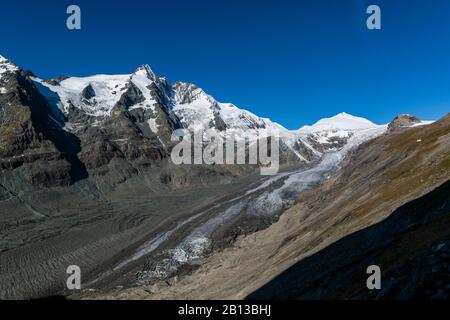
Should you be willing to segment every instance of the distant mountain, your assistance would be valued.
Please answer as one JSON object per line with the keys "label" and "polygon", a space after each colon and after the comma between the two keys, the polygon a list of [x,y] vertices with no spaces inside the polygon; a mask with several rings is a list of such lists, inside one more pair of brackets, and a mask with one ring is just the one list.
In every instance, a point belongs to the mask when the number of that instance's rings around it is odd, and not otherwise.
{"label": "distant mountain", "polygon": [[8,75],[13,73],[17,71],[18,69],[12,62],[8,60],[4,57],[0,55],[0,94],[6,94],[7,90],[5,86],[7,82],[7,79]]}
{"label": "distant mountain", "polygon": [[[212,129],[221,134],[232,132],[238,137],[246,137],[253,141],[276,132],[280,137],[280,160],[282,165],[299,165],[320,159],[325,153],[341,149],[355,133],[375,129],[378,135],[385,130],[386,126],[377,126],[368,120],[342,113],[331,118],[319,120],[316,124],[291,131],[269,119],[263,118],[229,103],[221,103],[194,84],[183,82],[170,83],[163,77],[156,75],[149,65],[141,65],[133,73],[124,75],[97,75],[86,77],[70,77],[64,76],[53,79],[44,80],[24,71],[2,56],[0,62],[0,103],[8,105],[13,97],[18,97],[26,93],[32,101],[18,100],[14,102],[21,107],[6,111],[10,108],[5,106],[2,118],[4,122],[11,119],[7,113],[30,110],[34,116],[30,118],[31,126],[42,131],[52,132],[40,136],[39,144],[53,144],[61,154],[60,158],[68,158],[70,174],[56,173],[49,167],[49,173],[32,179],[33,183],[51,185],[74,183],[81,177],[92,176],[105,180],[104,172],[109,172],[108,184],[121,182],[136,174],[140,167],[154,166],[168,161],[175,142],[170,139],[174,129],[184,128],[191,131]],[[11,167],[20,169],[19,157],[26,157],[31,151],[27,146],[27,139],[10,142],[6,139],[0,152],[10,150],[2,156],[2,162],[17,163]],[[3,129],[11,132],[23,127],[22,123],[10,121]],[[39,159],[39,155],[33,150],[33,159]]]}
{"label": "distant mountain", "polygon": [[315,132],[327,130],[359,130],[372,128],[376,126],[374,123],[364,118],[353,116],[344,112],[330,118],[325,118],[320,120],[311,126],[306,126],[302,127],[299,131],[304,132]]}
{"label": "distant mountain", "polygon": [[[193,130],[214,128],[221,131],[228,129],[239,129],[243,130],[268,128],[280,130],[287,130],[281,126],[267,119],[263,119],[247,111],[242,110],[231,104],[222,104],[193,84],[178,82],[172,85],[168,84],[165,78],[158,77],[148,65],[143,65],[129,75],[99,75],[83,78],[69,77],[59,81],[54,79],[50,80],[42,80],[38,78],[33,78],[34,81],[47,88],[59,97],[57,104],[63,112],[69,113],[72,106],[93,117],[104,118],[112,115],[115,106],[122,101],[128,111],[139,109],[151,111],[153,115],[148,120],[152,123],[158,118],[154,111],[158,105],[173,116],[178,118],[183,127]],[[157,126],[152,125],[154,133],[158,133]],[[48,96],[47,92],[42,93]]]}

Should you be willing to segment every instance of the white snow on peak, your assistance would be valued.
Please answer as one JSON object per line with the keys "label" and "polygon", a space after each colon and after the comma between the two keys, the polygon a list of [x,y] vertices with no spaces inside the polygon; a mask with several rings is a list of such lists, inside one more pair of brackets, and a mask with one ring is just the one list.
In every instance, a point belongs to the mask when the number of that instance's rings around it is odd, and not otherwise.
{"label": "white snow on peak", "polygon": [[9,60],[4,57],[0,55],[0,78],[4,73],[9,72],[13,72],[18,70],[18,67]]}
{"label": "white snow on peak", "polygon": [[269,119],[260,117],[247,110],[241,109],[232,104],[228,103],[218,103],[219,110],[218,111],[221,117],[229,127],[241,129],[245,130],[249,128],[264,128],[269,130],[286,131],[284,127],[277,123],[273,122]]}
{"label": "white snow on peak", "polygon": [[215,115],[219,109],[218,104],[214,98],[208,95],[200,88],[192,84],[186,83],[177,83],[173,86],[174,90],[174,100],[173,111],[180,120],[184,127],[193,131],[202,130],[206,130],[210,128],[210,124],[215,121]]}
{"label": "white snow on peak", "polygon": [[[92,116],[101,117],[109,116],[113,108],[117,103],[128,88],[129,84],[133,83],[143,94],[145,101],[129,108],[153,108],[155,101],[150,92],[149,86],[153,83],[159,84],[160,80],[148,65],[142,65],[131,74],[125,75],[97,75],[85,77],[71,77],[64,80],[55,85],[37,78],[32,79],[39,83],[58,95],[60,100],[58,107],[66,113],[71,104]],[[95,94],[92,98],[86,99],[83,95],[83,90],[90,86]]]}
{"label": "white snow on peak", "polygon": [[145,99],[146,100],[134,106],[130,107],[130,109],[141,108],[153,108],[156,101],[152,96],[149,88],[153,83],[160,84],[159,79],[154,73],[148,65],[144,65],[137,69],[130,77],[131,81],[142,93]]}
{"label": "white snow on peak", "polygon": [[[100,117],[107,117],[125,92],[133,85],[142,93],[144,100],[129,108],[154,109],[157,102],[162,97],[166,105],[167,110],[171,110],[185,128],[192,131],[214,129],[223,134],[235,131],[236,137],[260,138],[264,136],[278,133],[283,142],[302,161],[308,161],[302,154],[302,150],[306,148],[310,153],[319,156],[324,152],[335,150],[345,141],[360,135],[363,130],[380,129],[375,132],[386,130],[365,119],[342,113],[330,118],[323,119],[311,126],[306,126],[299,130],[291,131],[268,119],[259,117],[251,112],[240,108],[230,103],[221,103],[202,89],[191,83],[177,82],[170,88],[164,78],[159,78],[148,65],[142,65],[129,75],[98,75],[87,77],[73,77],[57,82],[32,78],[37,82],[42,93],[52,101],[56,101],[54,106],[66,113],[71,105],[84,111],[90,115]],[[155,118],[149,118],[148,122],[150,129],[155,133],[159,132],[158,124]],[[321,144],[325,147],[321,149],[316,148],[317,144]]]}
{"label": "white snow on peak", "polygon": [[[88,77],[71,77],[59,82],[59,85],[54,85],[37,78],[33,78],[34,81],[38,82],[45,87],[56,93],[60,99],[59,105],[60,109],[66,112],[71,104],[90,115],[97,116],[106,116],[110,114],[112,109],[126,90],[130,75],[96,75]],[[95,91],[95,96],[89,99],[84,98],[81,92],[89,86]]]}
{"label": "white snow on peak", "polygon": [[0,94],[7,94],[7,89],[3,86],[5,85],[7,80],[2,80],[2,79],[6,73],[11,73],[16,71],[20,69],[10,61],[4,57],[0,55]]}
{"label": "white snow on peak", "polygon": [[351,115],[344,112],[329,118],[325,118],[320,120],[311,126],[305,126],[295,132],[300,135],[306,135],[310,139],[323,146],[326,150],[330,151],[337,150],[338,146],[344,141],[348,142],[353,140],[358,141],[356,137],[380,134],[386,130],[387,126],[383,126],[377,125],[370,121],[364,118]]}
{"label": "white snow on peak", "polygon": [[373,128],[377,126],[377,125],[370,121],[364,118],[351,115],[344,112],[330,118],[325,118],[320,120],[311,126],[305,126],[297,131],[307,133],[322,131],[331,130],[359,130]]}
{"label": "white snow on peak", "polygon": [[217,101],[211,96],[207,94],[203,89],[196,86],[195,84],[183,82],[176,82],[173,86],[175,93],[174,100],[175,98],[175,104],[180,106],[183,105],[187,105],[184,107],[189,107],[188,105],[198,100],[199,100],[199,103],[212,105]]}
{"label": "white snow on peak", "polygon": [[141,77],[143,77],[156,82],[160,80],[148,64],[144,64],[135,70],[132,76]]}
{"label": "white snow on peak", "polygon": [[214,121],[223,121],[222,125],[224,124],[228,130],[253,130],[263,129],[280,130],[287,131],[284,127],[265,118],[261,118],[246,110],[239,108],[233,104],[229,103],[221,103],[211,96],[207,94],[204,90],[191,83],[178,82],[173,85],[175,94],[174,97],[174,105],[173,109],[175,113],[181,120],[185,127],[191,130],[202,130],[209,129]]}

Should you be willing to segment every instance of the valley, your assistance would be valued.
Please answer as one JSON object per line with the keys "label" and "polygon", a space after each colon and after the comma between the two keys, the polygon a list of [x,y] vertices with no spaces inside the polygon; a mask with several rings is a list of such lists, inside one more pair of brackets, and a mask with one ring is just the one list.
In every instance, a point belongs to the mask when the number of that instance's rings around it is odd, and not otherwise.
{"label": "valley", "polygon": [[[448,231],[450,195],[448,185],[450,177],[449,146],[450,114],[435,123],[422,127],[408,128],[380,136],[351,151],[336,174],[316,188],[300,193],[294,206],[283,213],[279,220],[270,227],[239,239],[231,246],[206,258],[202,265],[190,275],[174,279],[170,282],[123,290],[115,290],[90,297],[108,299],[181,299],[187,296],[193,296],[197,299],[301,299],[306,300],[337,299],[341,300],[354,299],[372,300],[377,299],[448,299]],[[379,265],[382,271],[382,289],[374,292],[366,289],[366,268],[373,264]]]}
{"label": "valley", "polygon": [[[408,233],[426,237],[440,223],[446,227],[447,193],[446,183],[449,178],[449,116],[437,121],[423,121],[412,115],[399,115],[390,124],[379,125],[344,112],[292,131],[229,103],[221,103],[194,84],[183,82],[169,83],[166,78],[157,76],[148,65],[142,65],[130,74],[42,79],[0,55],[0,299],[26,299],[62,296],[71,299],[238,299],[251,298],[333,298],[366,297],[365,292],[353,282],[342,281],[338,270],[346,266],[354,279],[360,279],[361,261],[372,263],[372,251],[383,257],[395,255],[382,244],[390,243],[400,246]],[[240,158],[250,160],[253,147],[276,131],[277,148],[270,147],[270,155],[276,154],[280,168],[268,176],[262,175],[264,167],[258,162],[223,162],[202,157],[192,164],[173,161],[172,153],[180,142],[172,137],[179,129],[192,134],[209,130],[222,139],[231,134],[238,139],[231,144],[246,144]],[[420,245],[420,260],[446,241],[447,232],[441,229]],[[66,289],[67,269],[71,265],[79,266],[82,274],[82,291],[74,292]],[[356,243],[366,240],[366,232],[375,234],[381,245]],[[405,259],[413,256],[414,247],[395,267],[406,270]],[[198,148],[208,147],[212,140],[203,134]],[[326,287],[318,291],[309,281],[326,283]],[[304,282],[295,281],[300,273],[309,274]],[[391,214],[395,231],[385,233],[386,225],[391,226]],[[390,265],[383,270],[389,277],[394,272]],[[418,211],[411,213],[411,204],[418,202]],[[430,206],[423,205],[429,199],[438,199]]]}

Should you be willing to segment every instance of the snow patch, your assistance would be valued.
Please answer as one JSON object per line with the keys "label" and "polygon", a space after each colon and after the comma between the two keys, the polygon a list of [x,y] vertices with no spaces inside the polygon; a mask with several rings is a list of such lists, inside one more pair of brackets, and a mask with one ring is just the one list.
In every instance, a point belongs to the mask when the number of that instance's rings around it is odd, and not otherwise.
{"label": "snow patch", "polygon": [[149,126],[153,133],[158,133],[158,124],[156,122],[156,118],[150,118],[148,121]]}
{"label": "snow patch", "polygon": [[415,127],[427,125],[432,124],[436,121],[429,121],[425,120],[423,121],[422,121],[419,123],[414,124],[410,127]]}

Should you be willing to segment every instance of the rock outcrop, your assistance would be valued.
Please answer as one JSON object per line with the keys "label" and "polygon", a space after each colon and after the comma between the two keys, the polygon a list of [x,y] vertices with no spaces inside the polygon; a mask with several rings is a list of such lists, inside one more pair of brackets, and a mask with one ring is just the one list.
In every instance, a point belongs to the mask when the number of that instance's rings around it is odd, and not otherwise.
{"label": "rock outcrop", "polygon": [[47,102],[39,92],[34,84],[23,71],[18,70],[3,77],[7,83],[6,88],[6,93],[0,95],[0,104],[2,111],[0,115],[0,166],[2,173],[15,171],[7,176],[14,176],[13,180],[20,185],[20,181],[36,186],[42,186],[46,187],[68,185],[87,177],[87,172],[77,155],[80,150],[80,140],[74,135],[64,130],[56,120],[58,116],[53,113]]}
{"label": "rock outcrop", "polygon": [[393,121],[392,120],[388,126],[388,130],[391,131],[395,131],[403,128],[410,127],[414,125],[422,123],[420,119],[413,115],[407,115],[403,114],[405,115],[401,115],[397,116]]}

